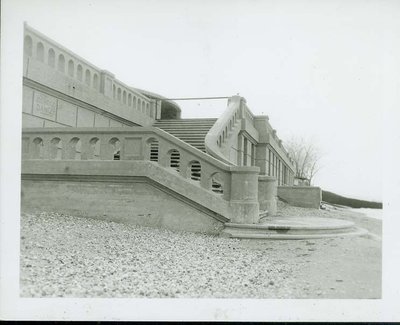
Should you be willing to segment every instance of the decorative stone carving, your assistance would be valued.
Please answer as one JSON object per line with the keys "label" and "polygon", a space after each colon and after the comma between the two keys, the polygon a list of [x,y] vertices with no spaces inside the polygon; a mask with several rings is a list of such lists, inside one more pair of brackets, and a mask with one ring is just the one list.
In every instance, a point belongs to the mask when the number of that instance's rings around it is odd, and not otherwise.
{"label": "decorative stone carving", "polygon": [[56,108],[57,102],[56,98],[47,95],[36,91],[34,94],[33,114],[47,119],[54,120],[55,120],[56,116]]}

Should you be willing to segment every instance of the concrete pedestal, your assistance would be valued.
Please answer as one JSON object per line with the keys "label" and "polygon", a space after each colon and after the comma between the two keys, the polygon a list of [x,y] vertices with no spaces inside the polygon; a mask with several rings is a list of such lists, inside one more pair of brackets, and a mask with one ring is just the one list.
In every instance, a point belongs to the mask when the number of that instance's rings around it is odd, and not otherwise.
{"label": "concrete pedestal", "polygon": [[261,212],[267,210],[269,216],[275,215],[277,210],[277,181],[275,177],[268,176],[264,175],[260,175],[258,178],[258,199]]}

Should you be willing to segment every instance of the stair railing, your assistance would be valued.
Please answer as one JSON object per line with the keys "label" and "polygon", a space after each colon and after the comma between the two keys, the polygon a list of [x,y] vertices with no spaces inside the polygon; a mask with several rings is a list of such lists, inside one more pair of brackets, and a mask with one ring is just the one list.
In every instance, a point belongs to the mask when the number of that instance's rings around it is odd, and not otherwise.
{"label": "stair railing", "polygon": [[210,155],[226,164],[231,165],[236,165],[230,160],[222,153],[221,148],[226,139],[229,137],[229,134],[235,126],[237,121],[242,118],[242,112],[244,101],[242,97],[238,96],[234,96],[229,98],[227,108],[221,116],[215,123],[212,127],[207,134],[205,138],[205,142],[206,152]]}

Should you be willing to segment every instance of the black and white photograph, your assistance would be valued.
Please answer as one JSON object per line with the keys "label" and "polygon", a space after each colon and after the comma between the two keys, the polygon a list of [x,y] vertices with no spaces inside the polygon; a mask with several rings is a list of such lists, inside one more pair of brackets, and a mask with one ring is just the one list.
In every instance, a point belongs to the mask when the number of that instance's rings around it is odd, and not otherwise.
{"label": "black and white photograph", "polygon": [[59,0],[6,0],[1,2],[1,267],[0,315],[2,320],[98,320],[327,321],[398,321],[400,243],[398,239],[400,178],[397,172],[399,160],[400,1],[370,0],[277,1],[273,0],[164,0]]}

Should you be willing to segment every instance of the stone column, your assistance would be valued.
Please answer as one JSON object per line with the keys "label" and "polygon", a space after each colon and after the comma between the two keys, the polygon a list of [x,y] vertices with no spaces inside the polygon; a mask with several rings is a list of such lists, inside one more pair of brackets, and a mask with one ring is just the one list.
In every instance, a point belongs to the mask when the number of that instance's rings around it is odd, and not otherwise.
{"label": "stone column", "polygon": [[249,165],[248,163],[248,159],[249,161],[247,154],[248,156],[248,142],[249,142],[246,137],[243,136],[243,155],[242,162],[243,166],[247,166]]}
{"label": "stone column", "polygon": [[268,167],[266,164],[268,151],[267,150],[267,143],[259,143],[256,145],[255,156],[255,165],[259,167],[260,169],[260,173],[261,175],[265,175],[268,174]]}
{"label": "stone column", "polygon": [[231,184],[230,207],[231,211],[230,215],[232,223],[253,224],[258,223],[259,219],[258,187],[258,182],[259,168],[254,166],[252,167],[231,167]]}
{"label": "stone column", "polygon": [[160,118],[161,120],[161,112],[162,100],[157,99],[156,101],[155,99],[155,119],[159,120]]}
{"label": "stone column", "polygon": [[254,166],[255,164],[255,155],[256,153],[255,146],[252,142],[251,144],[251,166]]}
{"label": "stone column", "polygon": [[243,166],[243,135],[239,134],[238,137],[238,143],[237,160],[237,166]]}
{"label": "stone column", "polygon": [[156,119],[157,115],[157,100],[153,99],[150,99],[150,114],[151,118]]}
{"label": "stone column", "polygon": [[258,198],[260,209],[260,211],[268,210],[268,215],[275,215],[277,210],[277,181],[275,177],[264,175],[260,175],[258,178]]}

